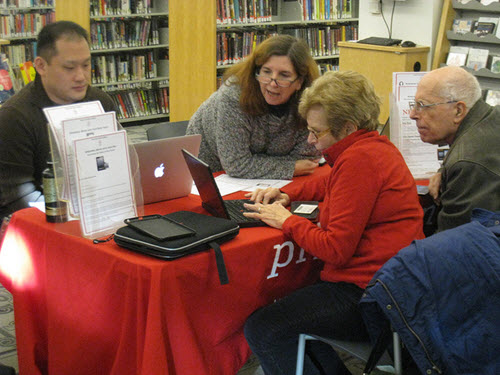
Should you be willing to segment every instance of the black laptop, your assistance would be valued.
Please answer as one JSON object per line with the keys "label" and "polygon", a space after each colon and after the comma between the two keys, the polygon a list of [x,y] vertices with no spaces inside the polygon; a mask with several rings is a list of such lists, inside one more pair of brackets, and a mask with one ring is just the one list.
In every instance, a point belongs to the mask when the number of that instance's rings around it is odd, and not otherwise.
{"label": "black laptop", "polygon": [[244,199],[230,200],[223,200],[210,168],[207,164],[196,157],[184,149],[182,151],[192,177],[202,200],[202,207],[214,216],[227,219],[234,221],[241,227],[245,227],[266,226],[267,224],[260,220],[246,217],[242,214],[246,211],[242,203],[253,203],[252,201]]}
{"label": "black laptop", "polygon": [[401,39],[397,39],[378,37],[370,37],[360,40],[358,40],[358,43],[363,44],[369,44],[383,46],[389,46],[398,45],[400,44],[402,40]]}

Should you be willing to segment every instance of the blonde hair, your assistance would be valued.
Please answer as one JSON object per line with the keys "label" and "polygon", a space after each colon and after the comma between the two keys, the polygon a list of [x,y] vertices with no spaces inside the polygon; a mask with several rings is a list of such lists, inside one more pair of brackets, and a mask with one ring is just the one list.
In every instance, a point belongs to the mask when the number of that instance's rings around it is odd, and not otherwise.
{"label": "blonde hair", "polygon": [[[255,74],[259,72],[261,67],[268,61],[271,56],[288,56],[298,76],[303,79],[302,87],[297,93],[296,97],[298,98],[304,89],[309,86],[319,75],[319,71],[316,63],[310,53],[310,49],[304,40],[293,37],[289,35],[277,35],[267,39],[257,46],[253,53],[241,62],[228,69],[224,74],[224,84],[237,84],[241,87],[240,104],[241,108],[248,114],[253,115],[262,115],[268,112],[268,106],[261,92],[259,82],[255,79]],[[297,102],[295,101],[294,105],[296,110]]]}
{"label": "blonde hair", "polygon": [[306,119],[307,112],[315,105],[320,105],[325,111],[328,125],[333,136],[338,137],[343,131],[347,122],[351,122],[360,129],[376,130],[379,125],[378,119],[380,112],[380,108],[381,100],[375,92],[373,85],[365,76],[353,71],[338,71],[336,72],[328,72],[313,82],[312,86],[305,90],[300,100],[299,107],[299,114]]}

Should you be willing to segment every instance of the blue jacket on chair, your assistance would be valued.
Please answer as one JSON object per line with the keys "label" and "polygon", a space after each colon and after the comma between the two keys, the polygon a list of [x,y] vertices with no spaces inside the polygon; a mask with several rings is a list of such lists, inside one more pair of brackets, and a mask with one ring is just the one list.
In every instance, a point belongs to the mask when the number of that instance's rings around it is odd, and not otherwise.
{"label": "blue jacket on chair", "polygon": [[393,329],[397,331],[412,357],[423,374],[500,375],[500,212],[495,213],[482,209],[474,209],[472,215],[472,222],[436,234],[422,240],[415,241],[392,258],[375,274],[360,302],[366,325],[371,336],[376,337],[388,319]]}

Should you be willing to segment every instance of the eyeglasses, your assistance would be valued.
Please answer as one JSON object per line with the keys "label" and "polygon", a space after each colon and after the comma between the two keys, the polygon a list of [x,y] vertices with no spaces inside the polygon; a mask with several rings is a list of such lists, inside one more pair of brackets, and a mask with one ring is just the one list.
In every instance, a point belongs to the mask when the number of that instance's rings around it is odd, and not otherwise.
{"label": "eyeglasses", "polygon": [[327,129],[322,131],[318,131],[314,129],[312,129],[308,127],[307,129],[311,135],[312,135],[315,140],[320,140],[318,139],[324,136],[330,132],[330,129]]}
{"label": "eyeglasses", "polygon": [[294,80],[278,79],[271,78],[271,77],[266,75],[262,75],[256,72],[255,76],[256,80],[264,84],[269,84],[273,81],[275,82],[278,87],[286,88],[291,86],[293,83],[299,79],[299,77],[295,78]]}
{"label": "eyeglasses", "polygon": [[421,112],[423,109],[439,105],[454,103],[458,102],[456,101],[451,101],[435,103],[428,104],[424,104],[420,101],[416,102],[412,101],[413,102],[409,102],[409,106],[410,110],[414,110],[417,112]]}

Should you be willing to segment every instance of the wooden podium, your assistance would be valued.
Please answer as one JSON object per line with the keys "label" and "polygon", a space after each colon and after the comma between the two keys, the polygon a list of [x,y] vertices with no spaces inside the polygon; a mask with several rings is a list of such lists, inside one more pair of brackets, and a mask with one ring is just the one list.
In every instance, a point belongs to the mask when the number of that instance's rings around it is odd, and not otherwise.
{"label": "wooden podium", "polygon": [[381,114],[380,112],[379,121],[382,125],[387,121],[390,111],[390,106],[389,101],[392,90],[392,72],[419,71],[427,71],[427,65],[428,55],[430,48],[426,46],[407,47],[393,46],[383,46],[355,43],[357,42],[339,42],[338,44],[340,49],[339,70],[352,70],[360,73],[364,75],[373,82],[376,92],[382,99]]}

